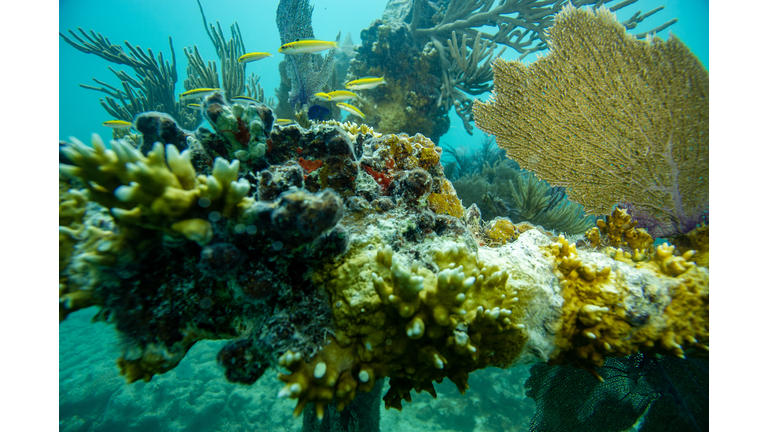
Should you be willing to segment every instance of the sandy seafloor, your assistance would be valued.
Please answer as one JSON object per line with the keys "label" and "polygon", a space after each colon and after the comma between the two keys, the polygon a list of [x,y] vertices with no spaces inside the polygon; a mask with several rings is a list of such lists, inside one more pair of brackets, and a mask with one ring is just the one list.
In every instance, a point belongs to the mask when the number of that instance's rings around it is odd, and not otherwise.
{"label": "sandy seafloor", "polygon": [[[296,400],[276,398],[277,393],[282,385],[275,370],[268,370],[256,384],[250,386],[228,383],[216,361],[216,354],[226,341],[199,341],[175,369],[163,375],[155,376],[148,384],[141,381],[128,385],[119,373],[115,361],[120,355],[116,330],[105,323],[89,323],[97,309],[91,308],[70,314],[59,326],[59,408],[60,432],[98,431],[218,431],[222,432],[251,431],[299,432],[303,421],[292,416]],[[525,397],[524,383],[528,375],[527,367],[510,369],[487,368],[470,374],[470,389],[463,398],[449,379],[435,386],[439,397],[434,400],[429,394],[412,392],[413,403],[403,403],[403,411],[381,409],[381,431],[425,431],[466,432],[526,431],[535,408],[532,400]]]}

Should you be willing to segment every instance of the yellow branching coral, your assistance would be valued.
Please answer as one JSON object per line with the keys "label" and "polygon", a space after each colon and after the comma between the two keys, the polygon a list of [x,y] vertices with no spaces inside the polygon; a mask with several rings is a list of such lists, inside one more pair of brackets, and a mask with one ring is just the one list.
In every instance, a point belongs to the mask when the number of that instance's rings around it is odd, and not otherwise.
{"label": "yellow branching coral", "polygon": [[550,54],[529,65],[501,60],[494,62],[494,97],[486,103],[475,102],[474,113],[477,126],[487,133],[496,135],[499,145],[525,169],[530,169],[553,185],[569,187],[569,198],[583,205],[589,214],[608,214],[616,203],[630,202],[659,225],[668,225],[678,232],[686,232],[694,227],[708,204],[708,72],[686,46],[672,35],[666,42],[656,38],[640,41],[628,33],[607,9],[602,8],[595,12],[566,6],[556,17],[550,36]]}
{"label": "yellow branching coral", "polygon": [[215,210],[224,216],[230,216],[249,191],[251,185],[244,179],[238,179],[239,161],[227,162],[220,157],[215,160],[212,176],[197,176],[190,159],[192,154],[187,150],[180,153],[176,147],[169,144],[165,148],[158,142],[146,156],[125,141],[113,141],[113,150],[108,150],[97,134],[93,134],[92,148],[76,140],[62,151],[75,165],[60,164],[60,172],[69,177],[80,180],[86,185],[91,199],[110,209],[113,216],[124,222],[181,234],[201,244],[207,243],[213,235],[207,215]]}
{"label": "yellow branching coral", "polygon": [[643,228],[636,228],[637,222],[631,220],[631,216],[627,213],[625,209],[617,208],[605,220],[599,219],[596,222],[596,227],[592,228],[585,233],[585,236],[589,241],[592,247],[596,248],[608,246],[616,248],[628,248],[628,252],[633,252],[641,254],[645,254],[649,252],[653,244],[653,239]]}
{"label": "yellow branching coral", "polygon": [[377,378],[391,376],[391,388],[385,397],[386,405],[400,409],[403,398],[410,401],[410,390],[424,390],[436,395],[431,381],[440,381],[446,377],[452,380],[462,393],[468,388],[468,373],[491,364],[501,366],[513,364],[527,341],[520,298],[517,291],[508,285],[509,273],[494,265],[486,264],[464,246],[450,242],[445,249],[433,251],[430,261],[438,271],[434,272],[386,246],[373,250],[366,247],[350,251],[347,259],[313,275],[313,282],[324,287],[330,297],[336,330],[335,338],[313,358],[307,360],[294,353],[286,353],[279,362],[291,373],[280,377],[286,384],[279,395],[298,399],[297,414],[309,402],[315,402],[319,416],[335,394],[340,408],[352,401],[355,391],[369,391]]}

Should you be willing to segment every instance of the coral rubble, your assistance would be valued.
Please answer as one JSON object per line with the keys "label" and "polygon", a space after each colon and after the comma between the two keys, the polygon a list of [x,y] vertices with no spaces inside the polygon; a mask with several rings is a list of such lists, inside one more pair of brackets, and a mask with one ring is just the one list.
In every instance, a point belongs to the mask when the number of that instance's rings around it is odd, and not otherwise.
{"label": "coral rubble", "polygon": [[[296,414],[311,402],[320,417],[334,400],[339,411],[350,404],[358,393],[371,391],[379,379],[390,377],[390,387],[384,398],[386,406],[400,409],[412,390],[435,393],[433,383],[448,378],[464,393],[469,373],[482,368],[542,361],[574,364],[591,371],[607,358],[642,351],[683,356],[690,349],[706,350],[708,339],[708,270],[691,262],[692,250],[681,255],[668,245],[627,259],[623,250],[602,243],[579,248],[565,238],[500,219],[482,230],[476,206],[465,210],[439,162],[440,148],[423,135],[384,135],[354,124],[317,123],[306,129],[297,125],[273,126],[271,110],[264,105],[232,106],[216,93],[202,102],[215,133],[200,128],[185,137],[186,150],[169,143],[114,141],[110,150],[95,136],[91,147],[76,141],[64,146],[60,185],[60,317],[94,304],[100,308],[96,318],[113,324],[121,335],[122,354],[117,363],[128,381],[146,380],[173,369],[198,340],[228,340],[216,357],[229,381],[252,384],[271,367],[279,368],[284,386],[277,396],[297,398]],[[609,224],[598,240],[619,235]],[[143,138],[162,139],[163,134],[147,134]],[[622,241],[630,245],[626,228]]]}

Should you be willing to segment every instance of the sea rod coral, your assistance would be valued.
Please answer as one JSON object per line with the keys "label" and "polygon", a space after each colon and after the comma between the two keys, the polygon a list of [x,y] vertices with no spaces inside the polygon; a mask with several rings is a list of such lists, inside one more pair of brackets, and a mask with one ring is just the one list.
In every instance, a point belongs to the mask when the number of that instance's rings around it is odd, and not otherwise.
{"label": "sea rod coral", "polygon": [[[60,196],[60,319],[75,310],[94,305],[99,309],[96,318],[113,324],[122,336],[123,351],[117,365],[130,383],[172,370],[198,340],[228,340],[216,357],[229,381],[250,384],[274,367],[285,385],[276,396],[297,399],[296,415],[311,403],[320,418],[330,406],[343,411],[360,393],[375,390],[377,381],[390,377],[384,405],[400,409],[413,390],[435,394],[433,383],[449,378],[463,394],[468,388],[468,374],[477,369],[547,361],[576,365],[594,373],[607,357],[628,355],[638,351],[683,356],[695,349],[706,353],[708,341],[708,269],[695,265],[693,250],[681,255],[668,245],[633,255],[621,248],[579,248],[567,239],[536,229],[514,230],[516,239],[482,247],[439,161],[440,149],[425,136],[383,135],[356,124],[319,123],[306,130],[296,125],[272,126],[270,108],[258,104],[253,113],[228,105],[220,94],[213,94],[202,103],[218,132],[194,131],[187,138],[188,148],[180,152],[174,144],[114,141],[110,150],[95,136],[90,147],[74,140],[62,149],[69,163],[61,164]],[[224,130],[225,123],[248,125],[248,142]],[[220,156],[207,165],[205,157],[225,153],[229,144],[231,162]]]}
{"label": "sea rod coral", "polygon": [[494,95],[488,102],[475,104],[476,123],[483,131],[496,135],[500,147],[523,168],[531,170],[554,186],[566,186],[570,198],[583,205],[589,214],[609,214],[614,205],[622,203],[654,237],[686,233],[705,221],[708,209],[709,81],[706,69],[683,43],[672,35],[667,42],[652,36],[644,42],[629,34],[610,11],[601,8],[595,12],[567,7],[556,18],[550,34],[551,53],[530,65],[499,60],[494,63]]}

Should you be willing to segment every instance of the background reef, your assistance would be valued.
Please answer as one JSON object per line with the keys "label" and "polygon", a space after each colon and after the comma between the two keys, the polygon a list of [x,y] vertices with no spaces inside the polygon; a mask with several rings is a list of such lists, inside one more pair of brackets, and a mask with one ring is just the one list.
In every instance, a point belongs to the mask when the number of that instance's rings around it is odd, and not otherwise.
{"label": "background reef", "polygon": [[[194,2],[183,8],[171,3],[153,4],[151,8],[141,2],[119,10],[120,20],[114,18],[116,11],[92,0],[83,0],[78,2],[62,4],[58,22],[58,29],[66,34],[66,29],[92,29],[102,33],[116,43],[128,40],[135,46],[161,51],[169,58],[168,36],[172,36],[177,55],[178,69],[183,75],[188,61],[180,50],[197,44],[202,58],[215,61],[218,57],[214,46],[210,43],[201,19],[200,12]],[[77,85],[93,83],[92,76],[101,79],[112,85],[120,85],[106,68],[107,64],[103,59],[78,52],[61,40],[59,44],[61,71],[59,78],[59,140],[66,140],[69,136],[86,137],[97,131],[106,142],[111,138],[111,130],[95,130],[92,123],[106,121],[104,109],[98,104],[98,95],[83,89]],[[229,25],[238,21],[246,48],[254,50],[261,46],[276,47],[280,44],[279,35],[274,18],[278,0],[268,0],[257,3],[241,3],[235,8],[228,3],[202,2],[210,24],[219,21],[228,37]],[[327,35],[332,39],[341,31],[343,40],[349,32],[357,45],[361,43],[360,32],[375,20],[381,18],[387,2],[382,0],[366,3],[368,7],[360,7],[358,1],[340,0],[320,4],[313,12],[313,27],[317,35]],[[645,12],[664,4],[664,10],[646,20],[640,27],[646,30],[676,17],[685,17],[674,25],[674,33],[685,41],[708,66],[708,27],[702,23],[708,23],[708,9],[696,4],[694,8],[690,3],[658,0],[650,1],[643,0],[641,7]],[[255,72],[261,77],[260,83],[270,97],[280,86],[279,64],[280,56],[247,65],[247,73]],[[444,139],[451,145],[479,146],[483,135],[467,136],[460,118],[451,110],[449,114],[451,125]],[[509,48],[501,57],[513,60],[518,54]],[[173,26],[154,17],[174,16]],[[635,9],[618,12],[622,19],[630,18]],[[183,92],[182,80],[178,80],[176,94]],[[524,61],[533,61],[536,55],[529,55]]]}

